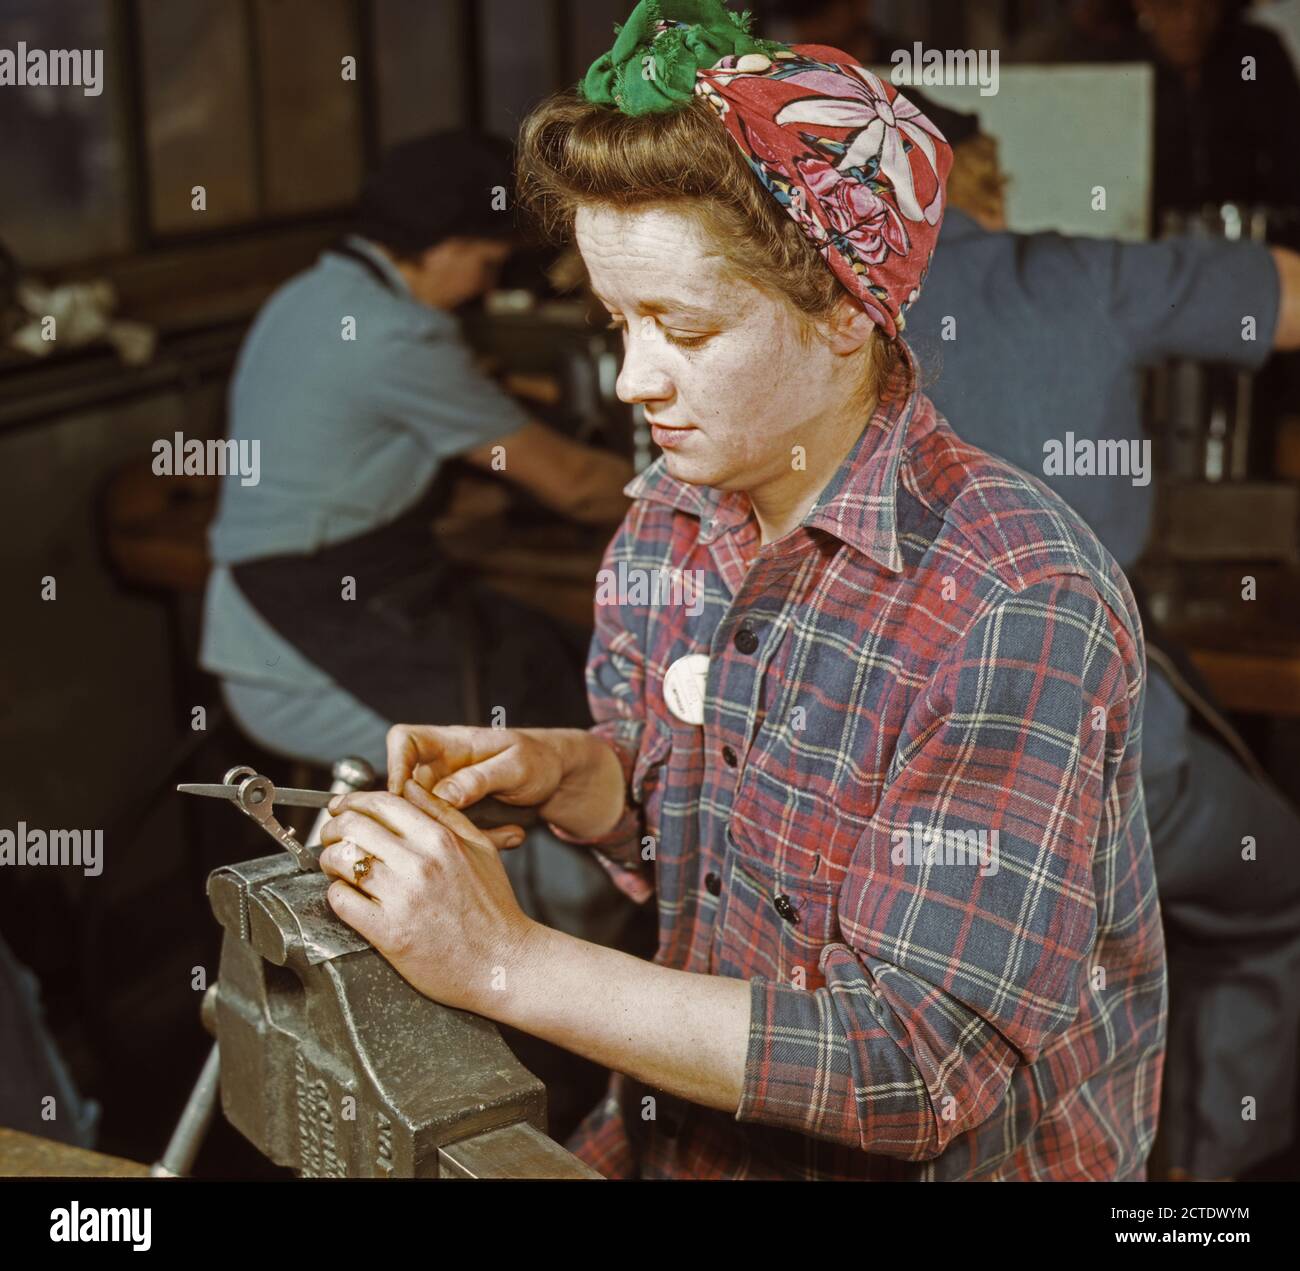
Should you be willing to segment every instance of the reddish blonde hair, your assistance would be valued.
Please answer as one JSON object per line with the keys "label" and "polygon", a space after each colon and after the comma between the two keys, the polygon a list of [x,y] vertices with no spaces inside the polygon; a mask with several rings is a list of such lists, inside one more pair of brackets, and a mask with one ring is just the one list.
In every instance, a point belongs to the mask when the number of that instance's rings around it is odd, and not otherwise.
{"label": "reddish blonde hair", "polygon": [[[551,239],[572,239],[575,212],[583,205],[605,205],[625,209],[654,204],[675,205],[688,212],[736,276],[786,299],[802,318],[801,329],[807,338],[815,320],[828,318],[848,294],[805,235],[764,188],[707,103],[697,99],[675,112],[629,116],[607,106],[589,103],[571,89],[547,99],[524,120],[517,152],[520,200]],[[877,327],[864,358],[863,393],[869,397],[886,384],[902,355],[898,340],[889,340]]]}

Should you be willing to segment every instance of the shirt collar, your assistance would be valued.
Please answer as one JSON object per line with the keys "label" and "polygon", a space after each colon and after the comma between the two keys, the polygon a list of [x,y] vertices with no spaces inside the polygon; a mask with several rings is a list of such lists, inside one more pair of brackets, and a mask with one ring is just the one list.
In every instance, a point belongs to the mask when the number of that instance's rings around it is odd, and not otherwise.
{"label": "shirt collar", "polygon": [[[908,431],[919,402],[928,408],[928,400],[920,394],[911,354],[904,344],[905,356],[858,440],[799,524],[828,532],[895,573],[904,567],[898,542],[896,499],[902,455],[906,448]],[[699,542],[707,544],[746,520],[751,512],[747,494],[688,484],[669,475],[662,455],[623,489],[630,498],[658,502],[700,518]]]}
{"label": "shirt collar", "polygon": [[409,320],[412,331],[430,333],[445,337],[459,330],[457,319],[451,312],[422,303],[413,295],[406,281],[389,257],[374,242],[352,233],[344,238],[346,245],[363,255],[375,265],[394,285],[393,295],[399,303],[405,303],[409,309]]}
{"label": "shirt collar", "polygon": [[356,234],[348,234],[344,240],[348,247],[366,256],[392,282],[399,295],[411,297],[410,289],[405,279],[390,258],[372,241]]}

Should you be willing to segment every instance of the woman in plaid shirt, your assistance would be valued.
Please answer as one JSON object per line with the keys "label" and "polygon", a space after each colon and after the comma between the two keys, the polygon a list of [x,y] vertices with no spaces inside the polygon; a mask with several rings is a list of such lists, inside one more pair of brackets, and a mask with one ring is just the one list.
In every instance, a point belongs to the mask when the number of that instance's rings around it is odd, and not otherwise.
{"label": "woman in plaid shirt", "polygon": [[[525,125],[520,162],[524,190],[549,224],[573,230],[596,293],[625,337],[619,397],[643,405],[664,455],[626,489],[634,502],[604,561],[588,672],[591,730],[399,726],[390,733],[389,794],[347,796],[324,836],[331,904],[424,993],[548,1039],[614,1070],[609,1092],[569,1145],[608,1177],[1141,1180],[1155,1129],[1166,1023],[1164,951],[1139,771],[1144,666],[1139,619],[1123,573],[1069,507],[1034,479],[962,442],[923,394],[901,331],[937,237],[950,150],[936,128],[894,89],[831,48],[758,42],[714,0],[640,5],[579,92],[546,102]],[[474,833],[458,811],[487,794],[538,809],[562,837],[589,844],[627,894],[658,909],[661,942],[653,964],[545,928],[520,912],[497,854],[522,832]]]}

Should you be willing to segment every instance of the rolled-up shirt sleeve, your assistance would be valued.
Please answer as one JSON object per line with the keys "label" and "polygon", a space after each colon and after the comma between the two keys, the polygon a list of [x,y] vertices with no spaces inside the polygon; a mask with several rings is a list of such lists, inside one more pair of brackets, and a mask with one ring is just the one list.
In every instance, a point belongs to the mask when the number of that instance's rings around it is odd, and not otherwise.
{"label": "rolled-up shirt sleeve", "polygon": [[1118,341],[1126,355],[1147,366],[1166,358],[1192,358],[1257,370],[1272,352],[1281,296],[1280,279],[1267,245],[1254,242],[1181,238],[1135,244],[1099,239],[1059,239],[1065,261],[1055,261],[1035,285],[1042,291],[1051,286],[1063,263],[1090,280],[1089,303],[1098,307],[1098,332]]}
{"label": "rolled-up shirt sleeve", "polygon": [[439,460],[451,458],[476,447],[505,439],[532,422],[524,408],[476,365],[473,353],[449,322],[435,331],[392,333],[374,355],[375,362],[367,387],[375,410],[388,418],[393,425],[415,434]]}
{"label": "rolled-up shirt sleeve", "polygon": [[[1143,675],[1141,648],[1087,579],[1070,574],[1041,580],[994,601],[954,645],[924,690],[922,710],[895,757],[890,780],[849,864],[835,906],[842,941],[826,945],[819,962],[826,985],[810,990],[760,977],[751,980],[752,1013],[743,1094],[735,1119],[778,1126],[861,1150],[911,1160],[932,1159],[957,1136],[987,1120],[1004,1100],[1015,1067],[1034,1062],[1080,1011],[1098,931],[1095,857],[1116,856],[1132,826],[1117,819],[1140,801],[1120,798],[1123,783],[1137,781]],[[978,845],[979,861],[949,861],[952,844]],[[1103,866],[1122,871],[1123,859]]]}

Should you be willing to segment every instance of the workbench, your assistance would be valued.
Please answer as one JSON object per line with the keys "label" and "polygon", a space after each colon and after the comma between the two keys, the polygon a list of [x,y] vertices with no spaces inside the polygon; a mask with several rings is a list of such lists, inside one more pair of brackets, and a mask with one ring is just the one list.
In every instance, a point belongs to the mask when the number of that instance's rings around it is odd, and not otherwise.
{"label": "workbench", "polygon": [[12,1129],[0,1127],[0,1177],[150,1177],[150,1166],[132,1161],[73,1146]]}

